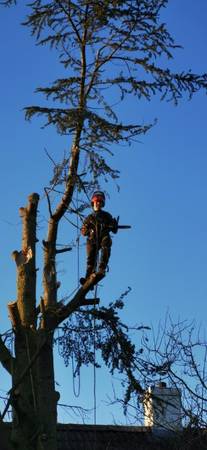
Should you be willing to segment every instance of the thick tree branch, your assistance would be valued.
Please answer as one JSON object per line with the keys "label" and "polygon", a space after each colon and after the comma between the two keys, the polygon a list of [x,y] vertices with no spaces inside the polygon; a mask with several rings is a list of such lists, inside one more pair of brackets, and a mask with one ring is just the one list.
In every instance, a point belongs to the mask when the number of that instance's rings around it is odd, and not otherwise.
{"label": "thick tree branch", "polygon": [[[19,211],[23,226],[22,239],[22,248],[21,252],[13,252],[13,257],[16,261],[20,261],[17,265],[17,306],[22,326],[36,326],[36,313],[35,315],[36,301],[36,244],[37,240],[36,233],[37,207],[38,207],[39,195],[36,193],[32,193],[28,198],[28,203],[25,207],[21,207]],[[28,250],[31,254],[32,257],[28,257]]]}
{"label": "thick tree branch", "polygon": [[[70,157],[67,182],[66,184],[65,191],[56,209],[49,222],[48,231],[48,240],[49,248],[44,250],[44,274],[43,278],[44,292],[44,298],[45,306],[49,307],[57,302],[56,264],[55,260],[56,252],[56,245],[59,222],[67,210],[71,202],[76,184],[79,160],[80,152],[80,142],[84,121],[83,113],[85,106],[85,94],[86,68],[86,54],[85,49],[86,29],[85,27],[81,48],[81,79],[80,88],[78,96],[79,102],[78,108],[80,115],[78,122],[76,126],[76,131]],[[87,16],[88,7],[86,7],[85,20]]]}
{"label": "thick tree branch", "polygon": [[[91,299],[87,300],[85,297],[87,293],[91,290],[91,288],[94,284],[94,274],[92,274],[82,287],[78,290],[76,294],[73,298],[68,304],[61,308],[53,312],[55,313],[50,316],[48,323],[50,329],[54,329],[74,312],[82,306],[93,305],[95,305],[99,303],[100,299],[98,298]],[[50,314],[50,311],[47,312]]]}

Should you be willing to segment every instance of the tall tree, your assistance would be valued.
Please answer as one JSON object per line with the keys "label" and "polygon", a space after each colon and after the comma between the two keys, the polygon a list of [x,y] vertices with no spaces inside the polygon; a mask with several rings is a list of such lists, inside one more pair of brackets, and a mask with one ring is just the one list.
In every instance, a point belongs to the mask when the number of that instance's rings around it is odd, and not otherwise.
{"label": "tall tree", "polygon": [[[43,245],[43,292],[40,305],[36,305],[36,268],[35,253],[37,240],[36,233],[37,212],[39,196],[35,193],[30,195],[26,207],[19,209],[23,227],[22,240],[22,251],[12,253],[17,266],[17,301],[8,305],[14,333],[16,355],[12,357],[1,338],[0,343],[0,361],[13,378],[9,402],[13,405],[14,419],[12,442],[16,449],[27,450],[57,449],[56,427],[58,394],[55,390],[53,359],[53,340],[56,327],[75,312],[80,320],[80,307],[86,308],[86,321],[95,315],[109,332],[97,344],[101,349],[104,360],[111,370],[117,369],[126,374],[128,380],[127,399],[134,390],[141,393],[143,389],[132,372],[137,365],[136,353],[117,315],[117,308],[123,305],[119,302],[97,311],[88,308],[89,302],[85,298],[93,282],[90,277],[65,306],[59,304],[57,293],[58,286],[56,264],[58,231],[62,218],[73,211],[72,202],[76,189],[89,195],[106,177],[118,178],[118,172],[110,166],[107,157],[113,145],[122,142],[131,143],[138,135],[146,133],[153,124],[138,124],[136,117],[134,123],[122,123],[121,116],[111,104],[123,101],[131,95],[138,101],[143,98],[149,100],[155,95],[160,95],[162,100],[169,100],[177,104],[186,93],[190,98],[198,90],[207,88],[207,74],[199,75],[189,72],[173,73],[166,63],[173,57],[172,52],[177,46],[160,17],[162,8],[167,6],[167,0],[74,0],[60,0],[50,1],[36,0],[28,5],[28,15],[24,23],[31,31],[38,45],[45,45],[56,51],[65,74],[47,86],[38,88],[37,92],[42,93],[48,102],[45,106],[34,105],[26,108],[26,118],[30,120],[34,115],[43,116],[44,126],[53,125],[61,135],[67,135],[71,148],[55,167],[50,189],[46,190],[48,202],[48,229]],[[91,362],[90,341],[87,352],[77,352],[77,364]],[[50,194],[58,191],[62,191],[53,209]],[[4,0],[3,5],[11,6],[16,0]],[[69,357],[74,343],[67,340]],[[83,167],[87,175],[87,182],[82,177]]]}

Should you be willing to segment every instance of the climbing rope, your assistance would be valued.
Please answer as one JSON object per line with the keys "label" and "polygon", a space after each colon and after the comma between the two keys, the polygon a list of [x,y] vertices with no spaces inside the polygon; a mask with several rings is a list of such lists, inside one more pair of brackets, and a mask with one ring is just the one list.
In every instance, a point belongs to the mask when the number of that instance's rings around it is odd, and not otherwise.
{"label": "climbing rope", "polygon": [[[96,425],[97,419],[97,409],[96,386],[96,325],[95,314],[93,320],[93,399],[94,421],[94,425]],[[76,226],[77,232],[76,236],[77,250],[77,283],[79,286],[80,272],[80,231],[79,233],[80,227],[80,218],[78,212],[79,203],[78,192],[77,188],[76,201],[76,209],[77,213],[76,220]],[[80,393],[80,368],[75,370],[74,358],[74,354],[72,354],[72,365],[73,387],[73,391],[75,398],[79,397]],[[96,232],[96,257],[95,262],[94,271],[97,271],[97,267],[99,262],[99,252],[98,229],[98,225],[97,223]],[[96,304],[95,300],[97,297],[98,285],[96,285],[94,292],[94,308],[96,308]],[[79,180],[85,193],[89,201],[90,200],[88,196],[84,186],[81,179]],[[75,385],[76,371],[78,375],[78,386]],[[96,446],[96,437],[95,439],[95,448]]]}
{"label": "climbing rope", "polygon": [[[93,404],[94,412],[94,425],[96,425],[97,419],[97,413],[96,415],[97,410],[97,406],[96,389],[96,324],[95,317],[94,315],[93,322],[93,356],[94,360],[93,369],[93,398],[94,406]],[[94,308],[96,308],[96,306],[94,303]]]}
{"label": "climbing rope", "polygon": [[[94,406],[93,404],[94,414],[94,425],[96,425],[97,419],[97,407],[96,386],[96,319],[94,314],[93,321],[93,356],[94,360],[93,371],[93,398]],[[98,224],[96,224],[96,254],[95,266],[94,268],[96,272],[98,267],[99,261],[99,251],[98,230]],[[96,304],[95,300],[97,297],[98,288],[98,284],[95,285],[94,300],[94,309],[96,309]],[[96,435],[95,438],[94,449],[96,446]]]}
{"label": "climbing rope", "polygon": [[[77,214],[76,219],[77,232],[76,236],[77,250],[77,284],[79,287],[80,273],[80,240],[79,223],[79,214]],[[76,208],[78,212],[79,203],[78,194],[78,190],[77,188],[76,203]]]}
{"label": "climbing rope", "polygon": [[[96,319],[94,314],[93,321],[93,347],[94,345],[93,352],[94,363],[93,368],[93,400],[94,420],[94,441],[93,450],[96,450],[97,444],[96,426],[97,422],[97,397],[96,392],[97,388],[96,384]],[[94,309],[96,309],[95,297],[96,298],[97,297],[98,285],[98,283],[95,287],[94,298]],[[97,264],[98,262],[98,254],[97,256]]]}

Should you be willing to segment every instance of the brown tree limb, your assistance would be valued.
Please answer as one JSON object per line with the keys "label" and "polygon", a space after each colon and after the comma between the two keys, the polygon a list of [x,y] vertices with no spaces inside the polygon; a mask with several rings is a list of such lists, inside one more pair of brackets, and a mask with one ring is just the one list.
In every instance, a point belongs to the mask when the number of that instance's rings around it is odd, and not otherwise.
{"label": "brown tree limb", "polygon": [[[49,322],[48,320],[49,329],[54,329],[75,311],[82,306],[93,305],[99,304],[100,300],[99,298],[89,299],[88,300],[85,298],[86,294],[90,291],[92,286],[94,286],[94,274],[92,274],[85,283],[77,292],[71,301],[66,305],[61,308],[51,315]],[[50,314],[50,310],[48,310],[48,314]]]}
{"label": "brown tree limb", "polygon": [[[64,193],[52,216],[49,221],[48,225],[47,244],[47,248],[44,247],[44,268],[43,272],[44,302],[46,308],[53,306],[57,303],[57,292],[56,285],[57,287],[56,274],[56,263],[55,259],[56,255],[56,247],[58,228],[59,223],[61,219],[67,210],[72,198],[75,187],[76,178],[77,170],[79,159],[79,146],[73,145],[72,148],[68,174],[68,179]],[[81,133],[82,127],[82,123],[79,130]],[[75,139],[79,141],[79,136]]]}
{"label": "brown tree limb", "polygon": [[[86,101],[85,94],[86,70],[86,53],[85,44],[87,29],[86,24],[86,20],[88,9],[88,4],[85,11],[85,27],[82,41],[80,38],[81,52],[81,79],[79,97],[79,106],[80,118],[76,130],[70,156],[67,181],[64,194],[51,217],[48,224],[48,231],[47,240],[49,245],[49,249],[44,249],[44,265],[43,276],[44,298],[45,307],[49,308],[57,303],[57,298],[56,265],[55,256],[56,258],[56,247],[58,228],[59,222],[67,210],[71,202],[76,184],[80,152],[80,141],[83,128],[84,120],[82,113],[83,113]],[[61,1],[57,2],[62,6]],[[70,13],[69,15],[69,20],[71,20]]]}
{"label": "brown tree limb", "polygon": [[[31,326],[36,326],[36,316],[35,312],[36,304],[36,244],[37,240],[36,233],[37,209],[39,200],[39,195],[36,193],[32,193],[28,198],[28,202],[26,207],[21,207],[19,211],[22,222],[22,248],[21,252],[15,252],[16,257],[20,258],[19,263],[17,266],[17,306],[22,326],[30,327]],[[28,256],[28,251],[30,252]]]}

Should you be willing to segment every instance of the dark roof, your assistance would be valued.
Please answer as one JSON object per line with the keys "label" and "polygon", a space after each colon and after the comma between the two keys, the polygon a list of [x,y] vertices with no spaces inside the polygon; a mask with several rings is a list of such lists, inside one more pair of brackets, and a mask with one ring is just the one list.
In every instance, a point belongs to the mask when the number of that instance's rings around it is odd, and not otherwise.
{"label": "dark roof", "polygon": [[206,430],[201,430],[185,429],[182,433],[178,433],[152,432],[152,429],[148,427],[132,426],[97,425],[96,425],[58,424],[58,450],[144,450],[207,450],[207,437]]}
{"label": "dark roof", "polygon": [[[58,450],[146,450],[207,450],[207,435],[206,430],[200,430],[186,429],[181,433],[173,434],[153,433],[150,427],[130,426],[98,425],[59,424],[57,425],[58,446]],[[0,450],[9,450],[8,444],[9,440],[9,435],[11,431],[11,422],[9,423],[0,423]]]}
{"label": "dark roof", "polygon": [[144,450],[148,449],[152,450],[156,449],[157,450],[164,448],[160,439],[156,438],[151,432],[149,428],[137,426],[124,426],[102,425],[90,425],[58,424],[58,450],[130,450],[128,449],[137,450]]}

